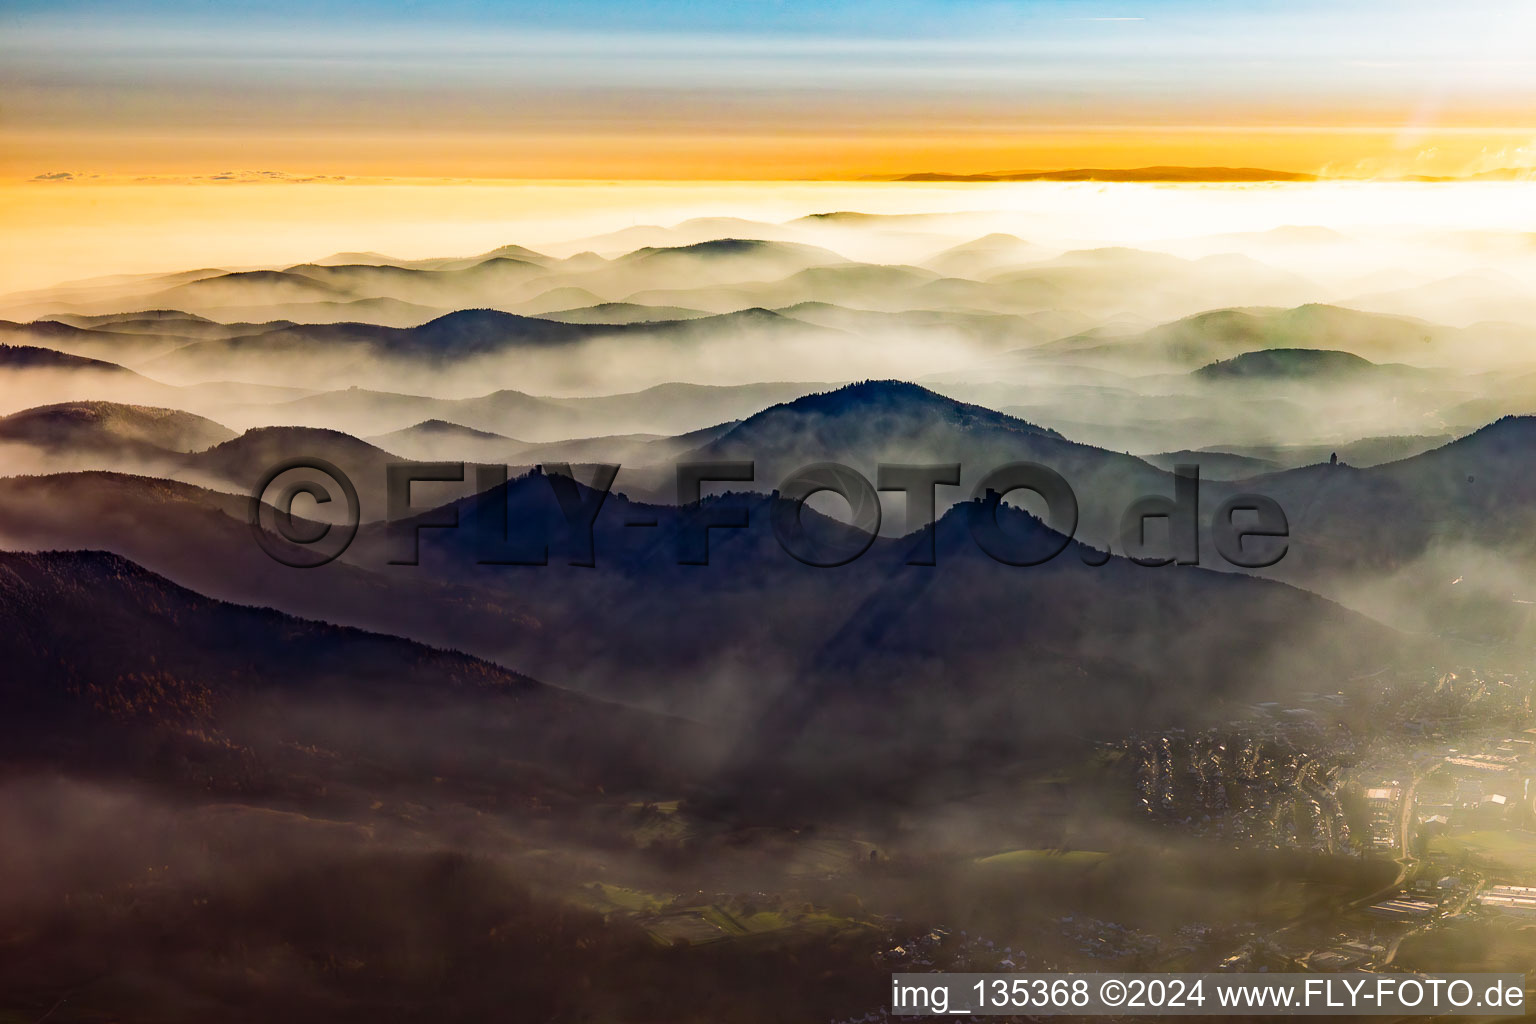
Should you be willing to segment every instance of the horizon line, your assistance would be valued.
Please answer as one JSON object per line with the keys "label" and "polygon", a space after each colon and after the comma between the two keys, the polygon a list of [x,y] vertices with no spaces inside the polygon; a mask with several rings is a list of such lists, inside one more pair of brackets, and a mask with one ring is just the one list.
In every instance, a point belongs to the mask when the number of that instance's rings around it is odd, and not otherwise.
{"label": "horizon line", "polygon": [[1247,166],[1156,164],[1118,167],[1078,167],[1000,171],[919,171],[834,175],[772,175],[683,177],[663,175],[406,175],[305,173],[273,170],[227,170],[212,172],[115,174],[53,170],[9,178],[10,185],[48,185],[95,184],[110,185],[411,184],[461,185],[538,182],[701,183],[995,184],[1039,183],[1200,184],[1296,184],[1337,182],[1400,183],[1520,182],[1536,179],[1536,167],[1511,166],[1459,174],[1354,173],[1319,170],[1300,171]]}

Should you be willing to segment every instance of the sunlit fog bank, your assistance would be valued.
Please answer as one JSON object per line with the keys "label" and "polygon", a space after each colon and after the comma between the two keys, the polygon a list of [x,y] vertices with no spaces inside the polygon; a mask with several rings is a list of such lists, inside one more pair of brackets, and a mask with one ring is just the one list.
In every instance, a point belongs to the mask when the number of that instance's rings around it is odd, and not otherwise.
{"label": "sunlit fog bank", "polygon": [[[720,183],[387,181],[371,184],[148,181],[79,180],[14,184],[0,188],[0,216],[9,240],[0,261],[0,290],[14,292],[97,275],[297,263],[333,252],[374,250],[407,259],[467,254],[514,242],[566,256],[574,240],[642,225],[671,225],[694,217],[730,217],[782,221],[813,213],[847,210],[884,214],[975,213],[956,233],[1014,232],[1043,246],[1072,247],[1124,244],[1178,249],[1192,236],[1259,231],[1290,225],[1357,229],[1528,230],[1516,220],[1530,186],[1524,183],[1374,183],[1149,185],[1084,183],[878,183],[826,182]],[[873,247],[845,237],[848,257],[887,262],[911,260],[932,251],[932,228],[914,231],[906,246],[883,239]],[[1457,266],[1427,259],[1423,272],[1453,271]]]}
{"label": "sunlit fog bank", "polygon": [[1147,451],[1226,445],[1328,445],[1375,436],[1461,433],[1500,413],[1521,411],[1531,389],[1529,331],[1536,326],[1536,252],[1530,224],[1515,222],[1529,183],[1108,184],[772,183],[106,184],[62,181],[13,187],[5,193],[14,240],[0,275],[18,288],[0,297],[6,343],[41,350],[10,358],[28,374],[7,384],[7,411],[55,401],[110,398],[207,415],[234,429],[284,423],[386,435],[432,419],[535,443],[611,434],[679,434],[757,412],[756,395],[733,403],[659,402],[625,415],[519,415],[503,401],[477,410],[324,395],[353,388],[461,403],[503,391],[568,398],[614,395],[681,383],[735,388],[794,381],[807,391],[865,378],[902,378],[1017,415],[1092,444]]}

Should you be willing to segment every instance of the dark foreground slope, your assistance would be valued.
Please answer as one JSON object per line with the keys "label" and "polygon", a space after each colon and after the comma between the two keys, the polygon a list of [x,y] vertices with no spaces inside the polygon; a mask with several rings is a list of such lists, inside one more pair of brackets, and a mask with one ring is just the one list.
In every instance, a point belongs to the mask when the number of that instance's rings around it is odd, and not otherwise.
{"label": "dark foreground slope", "polygon": [[681,724],[618,708],[549,687],[483,661],[392,637],[292,618],[277,611],[232,605],[202,597],[119,557],[98,552],[0,553],[0,660],[7,666],[0,705],[8,762],[55,763],[72,771],[91,769],[241,795],[288,792],[312,796],[345,781],[415,783],[434,778],[462,785],[494,784],[501,797],[549,798],[544,789],[634,783],[649,775],[667,774],[690,749]]}
{"label": "dark foreground slope", "polygon": [[205,599],[111,554],[73,552],[0,555],[0,932],[0,1019],[145,1022],[596,1020],[763,1021],[854,1015],[879,995],[886,969],[874,956],[895,941],[845,896],[850,911],[811,910],[790,871],[736,839],[754,833],[715,825],[690,833],[685,856],[654,801],[688,795],[705,737],[683,724],[560,691],[484,662],[401,640]]}
{"label": "dark foreground slope", "polygon": [[[178,482],[117,473],[85,472],[0,479],[0,547],[21,551],[85,549],[115,553],[204,596],[237,604],[272,607],[300,617],[391,634],[474,654],[490,653],[476,638],[509,637],[540,626],[530,607],[514,597],[403,573],[380,574],[340,561],[313,570],[297,570],[269,556],[255,541],[247,521],[249,498]],[[269,542],[295,559],[305,553],[270,535]]]}

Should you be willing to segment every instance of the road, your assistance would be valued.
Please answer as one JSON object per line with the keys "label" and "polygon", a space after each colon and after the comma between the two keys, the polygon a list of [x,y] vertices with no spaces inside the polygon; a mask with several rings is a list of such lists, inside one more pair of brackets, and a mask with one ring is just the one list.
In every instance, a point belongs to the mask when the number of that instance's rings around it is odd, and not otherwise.
{"label": "road", "polygon": [[1371,905],[1391,895],[1402,885],[1416,859],[1411,852],[1411,837],[1414,800],[1418,785],[1425,772],[1412,774],[1409,784],[1403,791],[1399,813],[1398,834],[1398,847],[1401,853],[1396,859],[1399,869],[1397,876],[1389,883],[1381,888],[1346,905],[1345,910],[1354,910]]}

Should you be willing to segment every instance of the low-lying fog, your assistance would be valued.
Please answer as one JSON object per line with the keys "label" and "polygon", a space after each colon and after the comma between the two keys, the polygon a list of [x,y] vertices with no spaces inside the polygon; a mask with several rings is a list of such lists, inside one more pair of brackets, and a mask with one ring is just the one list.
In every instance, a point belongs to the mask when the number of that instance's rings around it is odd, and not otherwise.
{"label": "low-lying fog", "polygon": [[[475,190],[504,212],[494,234],[453,221],[411,234],[395,221],[369,231],[337,226],[333,256],[318,248],[260,267],[240,258],[177,273],[122,276],[24,292],[0,298],[5,343],[50,349],[99,363],[44,367],[33,360],[0,391],[5,413],[57,401],[106,398],[197,412],[237,430],[274,423],[325,426],[368,438],[438,419],[530,443],[619,434],[676,434],[747,415],[769,403],[669,394],[661,401],[610,402],[517,415],[508,401],[461,402],[505,391],[563,398],[631,393],[669,382],[730,386],[798,380],[816,388],[866,378],[901,378],[1007,411],[1091,444],[1148,453],[1224,445],[1344,444],[1367,436],[1460,433],[1529,404],[1536,389],[1536,358],[1527,351],[1536,322],[1536,241],[1506,219],[1519,184],[1124,185],[1042,183],[978,186],[889,184],[876,186],[643,188],[622,216],[592,188]],[[1278,363],[1209,367],[1257,349],[1312,349],[1361,357],[1298,355]],[[107,223],[91,235],[106,253],[124,246],[129,227]],[[515,208],[532,194],[559,196],[560,219]],[[341,211],[357,208],[364,186],[334,190]],[[113,268],[134,270],[152,256],[121,254]],[[361,240],[399,246],[386,255],[349,246]],[[188,224],[185,245],[206,244]],[[653,213],[664,226],[633,225]]]}

